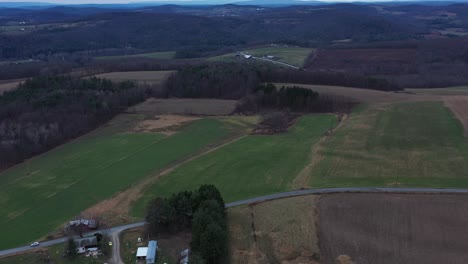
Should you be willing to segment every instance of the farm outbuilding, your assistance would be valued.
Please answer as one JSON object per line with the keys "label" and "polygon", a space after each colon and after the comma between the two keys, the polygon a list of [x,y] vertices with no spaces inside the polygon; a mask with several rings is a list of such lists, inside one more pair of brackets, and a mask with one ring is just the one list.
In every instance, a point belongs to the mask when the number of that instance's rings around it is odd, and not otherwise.
{"label": "farm outbuilding", "polygon": [[73,220],[69,222],[69,226],[77,226],[75,227],[81,226],[85,226],[92,229],[96,229],[97,227],[97,221],[93,219],[79,219],[77,220]]}
{"label": "farm outbuilding", "polygon": [[84,253],[88,251],[92,251],[92,249],[97,248],[98,243],[96,235],[91,237],[87,237],[74,240],[75,243],[77,248],[76,249],[78,254]]}
{"label": "farm outbuilding", "polygon": [[93,237],[88,237],[77,239],[74,241],[77,246],[79,247],[83,247],[87,248],[90,247],[94,247],[98,245],[97,237],[95,236],[91,236]]}
{"label": "farm outbuilding", "polygon": [[148,247],[138,247],[136,255],[138,261],[139,260],[146,260],[146,264],[153,264],[156,262],[157,258],[157,241],[153,240],[152,240],[148,242]]}
{"label": "farm outbuilding", "polygon": [[148,248],[149,247],[138,247],[136,255],[137,259],[146,259]]}
{"label": "farm outbuilding", "polygon": [[146,260],[146,264],[153,264],[156,262],[157,258],[157,241],[153,240],[151,240],[150,242],[149,240],[148,246]]}

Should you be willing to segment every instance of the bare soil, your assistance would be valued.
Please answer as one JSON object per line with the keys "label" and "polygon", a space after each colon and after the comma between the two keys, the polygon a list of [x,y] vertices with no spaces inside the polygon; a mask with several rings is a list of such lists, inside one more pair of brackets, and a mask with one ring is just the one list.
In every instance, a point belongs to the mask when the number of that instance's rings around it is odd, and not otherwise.
{"label": "bare soil", "polygon": [[375,65],[388,64],[409,64],[415,61],[417,53],[417,49],[379,49],[328,49],[317,52],[317,56],[313,62],[313,66],[318,67],[333,67],[337,68],[349,66],[355,66],[360,64],[364,65],[369,64]]}
{"label": "bare soil", "polygon": [[0,83],[0,95],[5,92],[8,91],[12,90],[18,88],[16,87],[20,84],[19,80],[18,82],[14,82]]}
{"label": "bare soil", "polygon": [[233,100],[205,99],[157,99],[151,98],[142,103],[135,106],[127,110],[130,112],[146,114],[171,114],[194,115],[222,116],[231,114],[235,109],[237,101]]}
{"label": "bare soil", "polygon": [[333,263],[385,264],[442,263],[461,264],[467,262],[468,256],[468,195],[418,195],[396,194],[333,194],[320,197],[317,207],[319,218],[319,231],[321,260],[324,264]]}
{"label": "bare soil", "polygon": [[179,126],[185,123],[200,119],[199,117],[188,116],[174,115],[162,115],[160,116],[156,116],[152,119],[147,119],[137,123],[133,130],[135,132],[160,132],[166,134],[171,134],[175,133],[174,128]]}
{"label": "bare soil", "polygon": [[449,107],[456,117],[457,117],[464,127],[465,137],[468,136],[468,96],[445,96],[444,98],[444,102],[447,107]]}
{"label": "bare soil", "polygon": [[442,97],[438,95],[421,94],[417,94],[401,92],[389,92],[367,89],[336,86],[313,85],[297,84],[287,84],[279,83],[276,85],[280,86],[284,85],[289,86],[295,85],[311,89],[321,94],[327,94],[339,96],[343,96],[351,99],[352,101],[360,103],[385,103],[402,102],[425,101],[441,101]]}
{"label": "bare soil", "polygon": [[143,84],[153,85],[154,84],[160,84],[168,78],[175,71],[135,71],[131,72],[114,72],[99,74],[95,75],[95,77],[109,79],[113,81],[119,82],[124,81],[134,81]]}

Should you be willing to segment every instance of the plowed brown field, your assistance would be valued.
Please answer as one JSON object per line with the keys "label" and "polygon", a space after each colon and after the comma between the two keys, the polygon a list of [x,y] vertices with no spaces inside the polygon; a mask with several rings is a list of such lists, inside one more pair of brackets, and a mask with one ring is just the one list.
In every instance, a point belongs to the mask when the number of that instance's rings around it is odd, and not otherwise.
{"label": "plowed brown field", "polygon": [[347,97],[351,99],[356,102],[371,103],[383,103],[404,102],[427,101],[439,101],[443,99],[440,96],[436,95],[423,94],[419,94],[400,92],[390,92],[367,89],[346,87],[336,86],[316,85],[296,84],[288,83],[290,84],[280,83],[276,83],[277,87],[286,86],[298,86],[311,89],[321,94],[327,94]]}
{"label": "plowed brown field", "polygon": [[462,195],[410,195],[376,194],[334,194],[321,197],[317,207],[319,218],[319,231],[321,257],[324,264],[335,263],[339,256],[349,256],[354,263],[365,264],[388,264],[439,263],[464,264],[468,262],[468,196]]}
{"label": "plowed brown field", "polygon": [[16,89],[20,82],[19,81],[17,82],[12,82],[4,83],[0,83],[0,95],[5,92],[8,91],[15,89]]}

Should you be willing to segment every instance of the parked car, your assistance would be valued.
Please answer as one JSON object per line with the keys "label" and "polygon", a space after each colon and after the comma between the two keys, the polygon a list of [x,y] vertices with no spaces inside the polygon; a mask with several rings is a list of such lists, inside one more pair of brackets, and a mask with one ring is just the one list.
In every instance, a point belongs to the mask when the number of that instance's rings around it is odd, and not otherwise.
{"label": "parked car", "polygon": [[34,247],[35,247],[39,245],[40,243],[36,241],[37,242],[34,242],[29,246]]}

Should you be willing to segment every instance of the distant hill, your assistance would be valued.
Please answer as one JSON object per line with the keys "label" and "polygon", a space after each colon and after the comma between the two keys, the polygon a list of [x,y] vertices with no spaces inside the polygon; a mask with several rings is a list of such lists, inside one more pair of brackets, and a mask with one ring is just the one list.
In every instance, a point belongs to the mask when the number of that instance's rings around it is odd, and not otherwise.
{"label": "distant hill", "polygon": [[295,45],[304,46],[314,43],[346,39],[351,39],[356,42],[408,39],[415,33],[415,29],[379,13],[375,8],[359,5],[341,4],[319,7],[305,7],[297,6],[278,8],[261,8],[249,6],[228,5],[201,7],[190,7],[169,5],[131,10],[107,12],[103,9],[60,7],[55,7],[30,13],[36,15],[36,19],[68,17],[79,18],[79,23],[74,23],[72,27],[59,26],[33,31],[26,34],[12,35],[0,37],[0,47],[4,47],[2,55],[6,57],[26,57],[59,52],[74,52],[87,50],[122,49],[129,47],[137,49],[172,50],[192,49],[199,50],[215,50],[220,48],[255,43],[260,44],[288,42]]}

